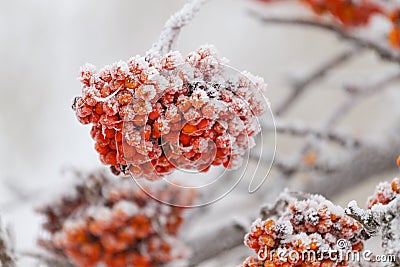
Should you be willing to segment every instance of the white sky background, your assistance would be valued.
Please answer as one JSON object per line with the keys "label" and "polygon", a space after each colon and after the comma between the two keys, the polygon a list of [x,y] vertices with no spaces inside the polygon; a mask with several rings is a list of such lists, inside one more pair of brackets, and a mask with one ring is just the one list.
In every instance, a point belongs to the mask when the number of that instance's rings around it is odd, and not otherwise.
{"label": "white sky background", "polygon": [[[38,219],[31,211],[32,206],[58,191],[68,182],[61,170],[72,167],[91,169],[101,166],[89,134],[89,126],[83,126],[76,119],[71,107],[73,98],[80,94],[80,83],[76,80],[80,66],[88,61],[99,67],[138,54],[143,54],[157,38],[166,19],[185,3],[181,0],[73,0],[65,1],[37,0],[33,1],[19,0],[8,1],[2,0],[0,13],[0,172],[0,201],[0,211],[5,214],[6,221],[15,224],[18,246],[23,248],[30,247],[36,234]],[[263,25],[246,12],[251,8],[280,15],[303,14],[304,10],[295,6],[267,8],[250,0],[210,0],[195,19],[181,34],[177,48],[185,54],[203,44],[215,44],[221,55],[230,59],[233,67],[263,76],[269,85],[268,95],[273,106],[288,92],[291,78],[308,72],[346,47],[345,43],[338,41],[333,35],[299,28],[286,28]],[[289,117],[298,120],[313,122],[322,118],[330,108],[336,106],[334,102],[344,97],[339,90],[344,81],[363,81],[375,74],[381,74],[393,70],[393,66],[379,64],[373,54],[368,53],[335,72],[333,76],[327,79],[322,88],[318,86],[311,91],[308,99],[301,102]],[[341,124],[344,129],[356,125],[356,132],[383,133],[390,118],[381,119],[389,104],[394,106],[393,96],[400,96],[389,90],[388,94],[368,101]],[[13,206],[8,205],[16,196],[8,188],[13,186],[19,193],[35,194],[34,198]],[[281,149],[290,153],[291,147],[279,142]],[[365,195],[374,190],[368,186],[361,194]]]}

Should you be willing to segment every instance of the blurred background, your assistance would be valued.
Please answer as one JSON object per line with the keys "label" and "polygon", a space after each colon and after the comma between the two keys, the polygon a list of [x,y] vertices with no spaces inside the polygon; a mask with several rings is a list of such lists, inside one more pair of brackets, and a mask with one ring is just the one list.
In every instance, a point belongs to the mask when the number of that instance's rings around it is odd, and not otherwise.
{"label": "blurred background", "polygon": [[[70,182],[66,177],[70,169],[90,170],[102,167],[89,134],[89,126],[82,126],[77,120],[71,106],[73,98],[82,92],[77,78],[80,66],[89,62],[99,67],[138,54],[143,55],[157,39],[166,20],[186,2],[182,0],[113,0],[85,0],[55,1],[45,0],[27,1],[2,1],[0,12],[0,149],[0,211],[5,222],[14,226],[18,249],[27,250],[33,247],[38,233],[40,220],[32,208],[57,194]],[[214,44],[222,55],[230,60],[230,65],[241,70],[246,70],[263,77],[269,86],[267,94],[273,108],[290,92],[293,80],[310,72],[343,50],[349,48],[349,44],[326,32],[298,27],[264,25],[250,14],[249,9],[268,14],[290,16],[294,14],[309,14],[307,10],[296,4],[266,5],[250,0],[214,0],[207,3],[192,23],[182,31],[176,47],[185,54],[204,44]],[[314,85],[304,98],[287,114],[287,118],[308,123],[318,122],[346,96],[340,88],[348,82],[365,82],[373,76],[380,76],[397,70],[397,65],[380,61],[372,52],[365,51],[333,72],[322,82]],[[398,90],[393,86],[381,94],[367,99],[353,110],[340,124],[340,128],[358,135],[384,136],[399,115],[398,100],[400,96]],[[238,216],[246,205],[256,211],[261,204],[244,194],[229,197],[216,204],[203,220],[207,222],[221,221]],[[393,176],[388,174],[370,179],[345,192],[338,192],[335,198],[341,205],[352,199],[357,199],[363,204],[367,196],[371,194],[377,181],[388,180]],[[278,136],[278,155],[290,155],[295,153],[294,147],[305,141]],[[242,254],[233,253],[236,257],[221,255],[223,266],[235,266]],[[203,266],[217,266],[215,261]],[[228,208],[238,206],[239,202],[242,209]],[[245,248],[240,251],[248,252]]]}

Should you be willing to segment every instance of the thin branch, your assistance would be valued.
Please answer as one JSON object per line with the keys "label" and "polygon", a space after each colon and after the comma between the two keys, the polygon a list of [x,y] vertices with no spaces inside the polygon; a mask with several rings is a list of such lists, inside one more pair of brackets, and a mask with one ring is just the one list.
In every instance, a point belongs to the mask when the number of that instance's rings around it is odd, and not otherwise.
{"label": "thin branch", "polygon": [[199,237],[189,241],[188,244],[192,251],[192,256],[190,259],[189,267],[193,267],[203,262],[216,256],[225,251],[231,250],[244,242],[244,237],[248,229],[243,226],[235,221],[233,221],[228,224],[221,227],[216,230],[211,231],[203,233]]}
{"label": "thin branch", "polygon": [[32,258],[37,260],[41,263],[46,264],[46,266],[53,267],[53,266],[62,267],[75,267],[75,266],[67,261],[60,258],[56,258],[42,253],[30,252],[26,252],[22,253],[23,256]]}
{"label": "thin branch", "polygon": [[147,58],[152,58],[158,55],[163,55],[171,50],[182,28],[192,21],[192,20],[200,9],[201,7],[207,0],[192,0],[183,6],[183,8],[170,17],[166,23],[165,22],[164,28],[160,35],[159,39],[147,53]]}
{"label": "thin branch", "polygon": [[265,23],[276,24],[281,24],[299,26],[305,26],[319,29],[329,31],[335,33],[339,37],[343,39],[347,40],[361,47],[365,47],[374,51],[384,60],[396,63],[400,63],[400,58],[398,53],[370,40],[364,39],[360,37],[355,36],[340,28],[332,24],[326,23],[305,18],[286,18],[268,17],[263,15],[256,12],[251,11],[252,16],[253,15]]}
{"label": "thin branch", "polygon": [[5,267],[14,267],[16,266],[15,259],[15,254],[13,241],[11,237],[11,233],[9,229],[3,229],[2,225],[0,223],[0,266]]}
{"label": "thin branch", "polygon": [[328,198],[332,197],[339,192],[341,192],[345,189],[350,188],[358,183],[367,179],[375,175],[396,170],[397,167],[393,160],[397,157],[400,150],[400,137],[396,135],[383,137],[382,140],[366,142],[363,146],[346,156],[342,157],[336,165],[341,167],[336,171],[330,174],[320,175],[308,183],[304,184],[304,188],[309,192],[322,194]]}
{"label": "thin branch", "polygon": [[357,46],[357,47],[352,48],[340,53],[314,71],[307,77],[301,81],[296,83],[293,89],[289,95],[280,104],[275,111],[275,115],[279,116],[283,115],[293,104],[306,90],[309,86],[318,81],[322,79],[332,70],[350,59],[356,55],[363,51],[363,49]]}
{"label": "thin branch", "polygon": [[287,134],[300,137],[309,136],[313,136],[318,139],[326,139],[326,140],[347,148],[352,148],[361,146],[361,141],[357,138],[338,131],[330,131],[326,133],[325,130],[314,127],[309,126],[298,122],[286,122],[282,120],[277,119],[275,124],[275,128],[271,126],[264,126],[266,130],[271,130],[276,129],[276,133]]}
{"label": "thin branch", "polygon": [[323,123],[322,128],[326,129],[331,128],[341,119],[354,107],[355,107],[358,102],[367,97],[380,92],[384,90],[389,86],[395,82],[400,81],[400,73],[396,73],[388,76],[378,81],[369,84],[365,86],[347,86],[346,90],[349,94],[345,101],[341,103]]}

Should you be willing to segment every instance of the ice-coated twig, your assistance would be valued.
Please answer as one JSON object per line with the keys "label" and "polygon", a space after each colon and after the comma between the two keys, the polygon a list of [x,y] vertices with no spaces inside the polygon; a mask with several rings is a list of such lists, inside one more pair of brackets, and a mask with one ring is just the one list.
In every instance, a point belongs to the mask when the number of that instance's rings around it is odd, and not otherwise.
{"label": "ice-coated twig", "polygon": [[147,52],[147,57],[152,58],[158,55],[163,55],[171,50],[182,28],[192,21],[192,20],[200,9],[201,7],[207,0],[191,0],[183,6],[183,8],[170,17],[165,24],[158,41],[154,43],[152,48]]}
{"label": "ice-coated twig", "polygon": [[369,236],[373,236],[380,235],[382,242],[382,246],[386,255],[390,255],[395,256],[395,262],[390,262],[387,266],[400,266],[400,234],[398,233],[400,225],[400,197],[396,196],[389,204],[385,205],[379,203],[371,207],[371,209],[365,210],[359,208],[356,201],[351,201],[348,205],[346,212],[347,214],[357,220],[363,225],[366,232]]}
{"label": "ice-coated twig", "polygon": [[285,114],[296,100],[299,99],[309,86],[318,81],[322,79],[331,71],[342,64],[346,62],[352,58],[356,55],[363,51],[363,49],[357,46],[344,51],[334,57],[325,63],[310,74],[305,78],[298,82],[294,83],[293,89],[290,93],[278,106],[275,111],[275,113],[278,117]]}
{"label": "ice-coated twig", "polygon": [[[362,141],[358,138],[338,131],[333,131],[333,130],[326,132],[322,129],[306,125],[300,122],[288,122],[281,119],[276,119],[275,124],[275,128],[278,133],[287,134],[300,137],[309,136],[313,136],[318,139],[325,139],[329,141],[344,147],[348,148],[352,148],[360,146]],[[266,125],[264,130],[269,130],[274,128],[272,126]]]}
{"label": "ice-coated twig", "polygon": [[354,85],[350,86],[346,86],[345,88],[349,95],[325,120],[322,125],[322,128],[331,128],[345,116],[354,107],[363,99],[367,97],[382,91],[395,82],[400,81],[400,73],[395,73],[397,74],[392,74],[377,81],[371,83],[364,86],[358,86]]}
{"label": "ice-coated twig", "polygon": [[202,233],[199,237],[189,241],[188,244],[192,251],[192,256],[190,259],[189,267],[193,267],[203,262],[204,261],[214,257],[225,251],[231,250],[232,249],[243,243],[243,240],[247,230],[243,225],[234,220],[232,220],[228,225],[224,225],[216,230],[212,230],[208,232]]}
{"label": "ice-coated twig", "polygon": [[329,198],[340,192],[353,186],[361,181],[364,181],[372,176],[397,169],[394,159],[397,158],[400,148],[400,139],[398,135],[390,135],[378,140],[371,140],[361,147],[342,157],[340,159],[336,164],[341,167],[332,173],[323,175],[324,174],[319,175],[314,179],[308,183],[303,184],[307,192],[318,193],[323,195]]}
{"label": "ice-coated twig", "polygon": [[5,267],[15,267],[16,265],[15,261],[16,259],[15,255],[14,246],[11,234],[10,229],[4,228],[1,224],[1,220],[0,222],[0,266]]}
{"label": "ice-coated twig", "polygon": [[264,23],[273,24],[279,24],[299,26],[304,26],[324,30],[332,32],[336,34],[340,38],[349,41],[354,44],[358,46],[363,47],[370,49],[374,51],[384,60],[397,63],[400,63],[400,58],[398,53],[392,50],[381,45],[376,42],[359,37],[341,29],[333,24],[314,20],[305,18],[293,18],[273,17],[269,17],[261,14],[257,12],[251,11],[251,14],[259,19]]}
{"label": "ice-coated twig", "polygon": [[32,252],[25,252],[21,254],[26,257],[32,258],[38,261],[42,264],[44,264],[49,267],[55,267],[53,266],[60,267],[75,267],[75,266],[66,260],[62,260],[61,258],[56,258],[42,253]]}

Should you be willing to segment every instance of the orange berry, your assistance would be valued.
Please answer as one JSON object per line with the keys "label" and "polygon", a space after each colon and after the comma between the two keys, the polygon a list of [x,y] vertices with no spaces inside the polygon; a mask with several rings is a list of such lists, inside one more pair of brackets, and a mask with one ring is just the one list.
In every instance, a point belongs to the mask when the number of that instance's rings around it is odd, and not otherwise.
{"label": "orange berry", "polygon": [[183,133],[181,133],[179,138],[182,145],[186,146],[190,144],[191,138],[190,136]]}
{"label": "orange berry", "polygon": [[189,124],[185,124],[183,128],[182,127],[182,131],[185,135],[186,134],[190,135],[197,131],[197,127],[193,125]]}

